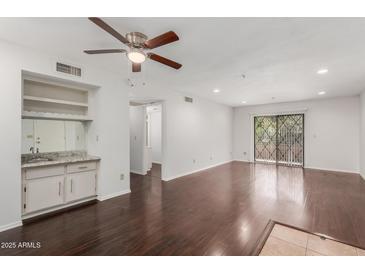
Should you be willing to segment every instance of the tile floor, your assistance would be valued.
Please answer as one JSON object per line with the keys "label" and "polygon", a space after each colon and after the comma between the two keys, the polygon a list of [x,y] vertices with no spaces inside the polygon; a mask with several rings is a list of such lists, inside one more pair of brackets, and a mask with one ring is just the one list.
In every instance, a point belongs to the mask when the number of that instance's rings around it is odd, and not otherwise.
{"label": "tile floor", "polygon": [[295,229],[276,224],[275,225],[262,250],[259,256],[333,256],[365,256],[365,250],[357,248],[328,239],[323,239],[318,236],[300,231]]}

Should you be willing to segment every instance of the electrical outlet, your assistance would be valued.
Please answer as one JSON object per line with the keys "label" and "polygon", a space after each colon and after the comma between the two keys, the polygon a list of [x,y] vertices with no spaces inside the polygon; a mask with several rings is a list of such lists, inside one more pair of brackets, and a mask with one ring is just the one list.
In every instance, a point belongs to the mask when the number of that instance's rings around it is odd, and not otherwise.
{"label": "electrical outlet", "polygon": [[120,180],[124,180],[124,174],[120,174]]}

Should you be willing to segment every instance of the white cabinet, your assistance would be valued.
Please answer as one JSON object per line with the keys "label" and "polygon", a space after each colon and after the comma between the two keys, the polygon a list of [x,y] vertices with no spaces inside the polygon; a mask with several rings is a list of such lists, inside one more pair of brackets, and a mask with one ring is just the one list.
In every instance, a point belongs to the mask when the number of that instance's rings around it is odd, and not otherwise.
{"label": "white cabinet", "polygon": [[65,172],[65,167],[61,165],[56,165],[54,166],[42,167],[37,167],[26,169],[25,170],[23,176],[26,180],[29,180],[39,178],[49,177],[56,176],[60,176],[60,175],[64,176]]}
{"label": "white cabinet", "polygon": [[96,195],[96,171],[85,171],[87,172],[82,172],[70,174],[67,175],[66,184],[66,202],[69,202],[78,200]]}
{"label": "white cabinet", "polygon": [[95,198],[96,194],[97,174],[97,166],[96,161],[59,165],[55,165],[39,167],[25,168],[22,175],[23,181],[23,218],[31,217],[37,215],[69,206]]}
{"label": "white cabinet", "polygon": [[33,212],[38,210],[55,206],[63,204],[63,196],[64,176],[52,176],[54,177],[36,178],[38,179],[27,180],[25,187],[25,197],[26,201],[24,211],[27,212]]}
{"label": "white cabinet", "polygon": [[96,162],[88,162],[86,163],[79,163],[71,164],[67,165],[67,172],[68,174],[72,173],[83,172],[92,170],[96,170]]}

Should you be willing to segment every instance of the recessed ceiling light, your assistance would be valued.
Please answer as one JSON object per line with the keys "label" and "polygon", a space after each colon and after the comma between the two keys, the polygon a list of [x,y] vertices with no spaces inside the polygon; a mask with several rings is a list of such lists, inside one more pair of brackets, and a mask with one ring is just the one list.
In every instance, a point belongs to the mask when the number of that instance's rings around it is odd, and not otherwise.
{"label": "recessed ceiling light", "polygon": [[215,93],[219,93],[221,91],[218,89],[214,89],[213,92]]}
{"label": "recessed ceiling light", "polygon": [[240,103],[245,104],[247,103],[247,101],[243,101]]}
{"label": "recessed ceiling light", "polygon": [[321,91],[317,93],[319,94],[317,95],[323,95],[327,93],[325,91]]}
{"label": "recessed ceiling light", "polygon": [[324,74],[328,73],[328,69],[324,68],[320,69],[317,71],[317,74]]}

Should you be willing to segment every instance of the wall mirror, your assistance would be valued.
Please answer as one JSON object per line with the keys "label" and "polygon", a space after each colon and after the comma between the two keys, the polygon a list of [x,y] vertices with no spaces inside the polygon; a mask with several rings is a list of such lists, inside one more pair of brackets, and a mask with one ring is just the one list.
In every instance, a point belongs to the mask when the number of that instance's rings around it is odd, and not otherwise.
{"label": "wall mirror", "polygon": [[35,152],[38,149],[40,153],[49,152],[73,151],[78,150],[86,150],[86,143],[85,128],[83,123],[78,121],[43,120],[39,119],[22,119],[22,154],[31,153],[31,148],[33,147]]}

